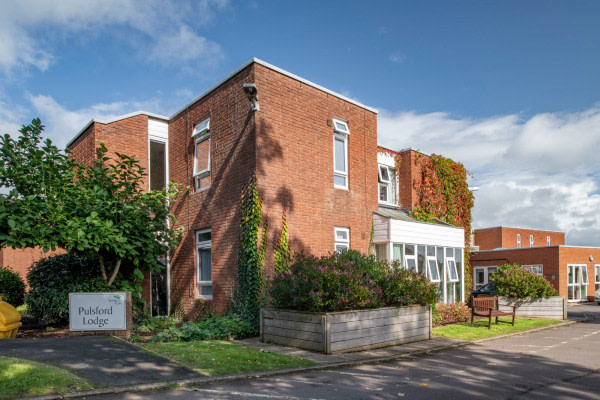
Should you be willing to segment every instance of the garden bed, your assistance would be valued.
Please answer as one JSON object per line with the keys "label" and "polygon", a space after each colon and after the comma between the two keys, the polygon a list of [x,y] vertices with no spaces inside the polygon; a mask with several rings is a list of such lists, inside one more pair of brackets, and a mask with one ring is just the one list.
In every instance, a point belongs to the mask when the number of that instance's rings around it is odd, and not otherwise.
{"label": "garden bed", "polygon": [[430,306],[423,306],[414,305],[402,307],[393,307],[353,311],[331,312],[307,312],[269,308],[261,310],[260,333],[262,341],[302,348],[327,354],[331,354],[358,351],[391,346],[431,339],[432,314]]}

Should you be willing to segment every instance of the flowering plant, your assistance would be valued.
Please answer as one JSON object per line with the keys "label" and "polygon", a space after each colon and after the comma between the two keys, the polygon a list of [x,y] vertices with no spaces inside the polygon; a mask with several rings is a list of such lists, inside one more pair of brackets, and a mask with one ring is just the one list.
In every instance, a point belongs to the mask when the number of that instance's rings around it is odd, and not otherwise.
{"label": "flowering plant", "polygon": [[277,308],[307,311],[339,311],[375,308],[385,306],[397,306],[413,304],[434,304],[437,300],[437,287],[425,278],[413,272],[379,262],[371,255],[362,255],[357,251],[351,250],[333,254],[319,258],[302,254],[296,254],[288,272],[275,275],[270,286],[271,305]]}
{"label": "flowering plant", "polygon": [[490,276],[490,280],[495,283],[498,295],[517,298],[524,298],[528,297],[537,298],[546,298],[557,294],[556,290],[552,287],[551,283],[542,276],[538,275],[515,264],[506,264],[499,267],[497,271]]}

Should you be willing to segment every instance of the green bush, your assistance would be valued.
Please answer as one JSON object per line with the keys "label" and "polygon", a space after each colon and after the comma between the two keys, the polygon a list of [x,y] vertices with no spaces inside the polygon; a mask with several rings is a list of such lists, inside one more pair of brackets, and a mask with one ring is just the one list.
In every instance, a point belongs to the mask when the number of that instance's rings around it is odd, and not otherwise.
{"label": "green bush", "polygon": [[188,323],[178,327],[172,325],[153,336],[152,340],[156,342],[181,341],[204,340],[214,340],[239,339],[250,336],[254,333],[254,328],[248,323],[242,320],[242,318],[236,314],[230,314],[222,316],[210,317],[194,323]]}
{"label": "green bush", "polygon": [[49,323],[57,323],[67,321],[69,316],[68,303],[68,293],[73,292],[104,292],[110,290],[102,278],[97,261],[77,256],[59,255],[38,261],[30,271],[27,276],[30,287],[25,299],[30,314],[35,317],[43,318]]}
{"label": "green bush", "polygon": [[520,266],[515,264],[506,264],[499,267],[498,270],[491,275],[490,280],[496,284],[497,291],[498,295],[502,296],[518,298],[525,298],[529,297],[536,298],[545,298],[557,295],[557,293],[552,286],[550,282],[546,280],[543,276],[537,275],[530,271],[524,269]]}
{"label": "green bush", "polygon": [[435,304],[438,298],[437,286],[415,272],[377,261],[373,255],[364,255],[354,250],[331,254],[320,258],[300,254],[296,254],[288,272],[275,275],[270,287],[271,305],[276,308],[306,311],[339,311],[375,308],[385,306],[400,306],[414,304]]}
{"label": "green bush", "polygon": [[443,325],[453,323],[464,322],[469,320],[471,316],[471,312],[469,308],[465,303],[460,302],[455,304],[438,304],[435,310],[434,310],[432,318],[434,323]]}
{"label": "green bush", "polygon": [[11,305],[16,308],[20,306],[24,303],[25,291],[25,285],[19,274],[15,272],[9,267],[4,267],[0,266],[0,295],[3,301]]}

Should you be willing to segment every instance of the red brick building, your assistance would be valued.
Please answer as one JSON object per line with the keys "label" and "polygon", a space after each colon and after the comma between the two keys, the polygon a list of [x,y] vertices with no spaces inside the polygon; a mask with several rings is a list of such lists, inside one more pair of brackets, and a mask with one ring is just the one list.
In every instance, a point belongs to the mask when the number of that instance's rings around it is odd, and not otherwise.
{"label": "red brick building", "polygon": [[484,228],[474,230],[474,245],[483,250],[525,248],[558,245],[565,245],[565,236],[564,232],[548,231],[499,226],[499,227]]}
{"label": "red brick building", "polygon": [[369,244],[372,214],[377,208],[377,112],[372,109],[257,59],[253,59],[169,118],[140,111],[111,121],[92,121],[79,132],[68,146],[79,161],[92,162],[99,141],[104,143],[109,150],[134,155],[149,172],[148,188],[155,189],[172,180],[192,189],[174,206],[174,212],[185,231],[179,247],[169,256],[166,275],[149,278],[145,296],[164,296],[164,311],[171,307],[170,301],[181,298],[187,310],[193,313],[207,307],[223,311],[228,305],[235,276],[240,213],[239,204],[241,191],[254,174],[263,200],[263,212],[269,223],[266,266],[271,270],[273,266],[273,246],[280,232],[282,212],[286,212],[292,252],[303,250],[320,256],[346,246],[366,253]]}

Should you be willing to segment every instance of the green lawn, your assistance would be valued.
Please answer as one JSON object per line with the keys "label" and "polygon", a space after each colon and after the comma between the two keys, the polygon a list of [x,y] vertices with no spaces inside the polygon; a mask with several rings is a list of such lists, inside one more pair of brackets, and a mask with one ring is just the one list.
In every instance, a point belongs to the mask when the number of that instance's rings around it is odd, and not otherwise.
{"label": "green lawn", "polygon": [[246,373],[305,366],[317,364],[315,362],[296,357],[246,347],[225,341],[193,341],[189,342],[177,342],[149,343],[139,344],[143,347],[202,371],[212,376]]}
{"label": "green lawn", "polygon": [[25,397],[30,397],[64,393],[87,389],[91,388],[88,384],[54,368],[26,362],[15,359],[0,357],[0,399],[11,399]]}
{"label": "green lawn", "polygon": [[[514,327],[510,324],[501,323],[495,324],[493,318],[491,329],[488,330],[488,320],[475,320],[475,326],[471,327],[470,322],[441,326],[433,329],[433,335],[436,336],[446,337],[463,340],[475,340],[517,332],[523,331],[555,324],[562,322],[562,321],[542,319],[536,319],[516,318]],[[511,319],[500,318],[501,321],[511,321]]]}

